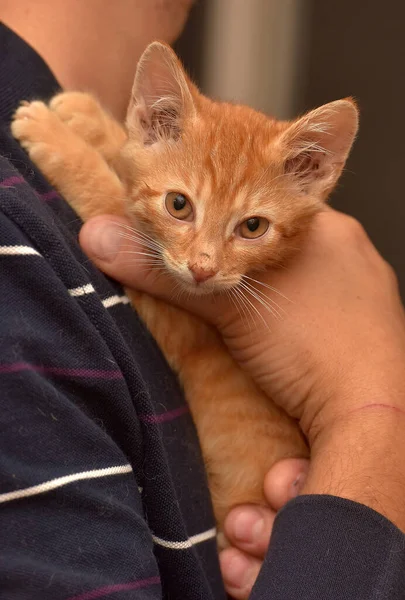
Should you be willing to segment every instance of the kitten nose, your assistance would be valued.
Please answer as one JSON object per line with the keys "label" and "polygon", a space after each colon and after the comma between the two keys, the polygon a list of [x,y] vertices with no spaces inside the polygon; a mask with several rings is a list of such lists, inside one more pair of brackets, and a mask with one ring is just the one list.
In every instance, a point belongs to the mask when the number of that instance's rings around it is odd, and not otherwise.
{"label": "kitten nose", "polygon": [[217,271],[211,268],[206,269],[201,266],[197,265],[189,265],[189,269],[193,275],[194,279],[197,283],[201,283],[204,282],[215,275],[216,275]]}

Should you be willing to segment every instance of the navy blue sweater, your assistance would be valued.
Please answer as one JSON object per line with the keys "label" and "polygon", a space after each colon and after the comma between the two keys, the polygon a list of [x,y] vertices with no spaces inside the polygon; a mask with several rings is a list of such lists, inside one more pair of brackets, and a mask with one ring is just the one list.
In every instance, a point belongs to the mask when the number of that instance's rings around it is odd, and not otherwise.
{"label": "navy blue sweater", "polygon": [[[196,432],[178,384],[155,343],[130,306],[120,286],[100,273],[82,252],[76,240],[81,224],[77,216],[44,178],[9,134],[10,117],[22,99],[49,98],[60,88],[55,78],[36,52],[4,26],[0,24],[0,600],[92,600],[97,598],[206,600],[225,598],[217,559],[214,522]],[[252,597],[272,600],[405,598],[405,537],[384,517],[360,505],[332,497],[310,496],[291,501],[278,515],[270,549]]]}

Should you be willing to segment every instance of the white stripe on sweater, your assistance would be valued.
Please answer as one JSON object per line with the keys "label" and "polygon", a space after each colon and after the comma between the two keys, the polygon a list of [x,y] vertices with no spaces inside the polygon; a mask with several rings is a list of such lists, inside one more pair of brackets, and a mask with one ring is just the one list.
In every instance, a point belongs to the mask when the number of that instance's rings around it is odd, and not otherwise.
{"label": "white stripe on sweater", "polygon": [[[118,304],[127,304],[131,301],[129,299],[126,295],[112,295],[102,300],[102,303],[105,308],[109,308],[114,306]],[[70,295],[73,297],[78,297],[96,292],[92,284],[85,284],[85,285],[74,288],[68,290]]]}
{"label": "white stripe on sweater", "polygon": [[[28,246],[19,246],[0,246],[0,255],[32,255],[43,256],[33,248]],[[113,295],[102,300],[102,303],[105,308],[109,308],[118,304],[129,304],[130,302],[129,298],[125,295]],[[78,297],[96,292],[92,284],[85,284],[85,285],[67,290],[72,297]]]}
{"label": "white stripe on sweater", "polygon": [[21,489],[10,492],[0,494],[0,503],[4,503],[9,501],[45,493],[73,482],[81,480],[100,478],[108,476],[119,475],[132,472],[132,467],[128,464],[126,465],[121,465],[88,471],[75,473],[50,480],[31,487]]}
{"label": "white stripe on sweater", "polygon": [[118,304],[128,304],[130,301],[128,297],[124,295],[123,296],[113,295],[102,300],[102,302],[105,308],[109,308]]}
{"label": "white stripe on sweater", "polygon": [[[38,251],[31,247],[19,245],[14,246],[0,246],[0,255],[33,255],[42,256]],[[119,304],[129,304],[130,302],[129,298],[125,295],[113,295],[102,300],[102,303],[105,308],[109,308]],[[67,290],[72,297],[78,297],[96,292],[92,284],[85,284],[85,285]]]}
{"label": "white stripe on sweater", "polygon": [[29,246],[17,245],[13,245],[11,246],[0,246],[0,255],[32,255],[43,256],[33,248]]}
{"label": "white stripe on sweater", "polygon": [[69,294],[73,297],[77,297],[93,293],[95,292],[95,290],[92,284],[88,284],[75,288],[69,289]]}
{"label": "white stripe on sweater", "polygon": [[152,536],[154,543],[160,546],[171,549],[180,550],[191,548],[193,546],[214,538],[216,537],[217,532],[216,528],[213,528],[195,535],[191,536],[185,541],[171,541],[167,540],[154,536]]}

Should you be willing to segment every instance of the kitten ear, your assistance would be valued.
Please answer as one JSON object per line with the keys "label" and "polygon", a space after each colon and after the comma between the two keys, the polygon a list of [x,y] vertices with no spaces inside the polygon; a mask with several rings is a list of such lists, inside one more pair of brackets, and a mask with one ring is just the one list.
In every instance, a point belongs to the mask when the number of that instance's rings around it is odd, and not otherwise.
{"label": "kitten ear", "polygon": [[153,42],[146,49],[140,59],[137,68],[127,115],[127,126],[129,134],[133,134],[139,139],[140,134],[144,145],[150,145],[162,139],[178,139],[181,134],[184,120],[195,115],[195,107],[191,91],[192,85],[174,51],[168,46],[159,42]]}
{"label": "kitten ear", "polygon": [[294,177],[302,193],[320,195],[323,200],[335,185],[341,173],[356,135],[358,127],[358,110],[355,103],[352,99],[348,98],[327,104],[308,113],[290,125],[281,136],[282,151],[285,158],[284,169]]}

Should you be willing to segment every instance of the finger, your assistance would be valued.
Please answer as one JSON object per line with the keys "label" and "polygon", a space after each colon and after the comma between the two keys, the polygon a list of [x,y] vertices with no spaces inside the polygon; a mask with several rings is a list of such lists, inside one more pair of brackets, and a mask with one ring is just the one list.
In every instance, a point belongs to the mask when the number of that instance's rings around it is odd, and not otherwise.
{"label": "finger", "polygon": [[299,494],[305,482],[309,467],[309,461],[306,459],[283,459],[276,463],[268,472],[264,481],[264,490],[265,496],[270,505],[274,510],[278,510],[284,506],[288,501]]}
{"label": "finger", "polygon": [[231,545],[241,550],[254,557],[263,558],[267,550],[275,517],[275,512],[271,509],[266,507],[251,505],[244,505],[237,507],[230,511],[225,521],[224,526],[225,534]]}
{"label": "finger", "polygon": [[249,596],[252,588],[256,580],[260,570],[262,562],[241,552],[235,548],[230,548],[223,550],[220,554],[220,566],[226,590],[229,595],[237,600],[246,600]]}
{"label": "finger", "polygon": [[131,230],[126,228],[131,226],[130,221],[110,215],[102,215],[91,219],[85,223],[81,230],[79,238],[82,247],[96,265],[107,274],[115,278],[125,285],[146,291],[144,286],[153,288],[156,292],[161,294],[168,284],[167,277],[164,277],[164,281],[159,285],[161,278],[141,260],[128,261],[128,255],[146,250],[140,238],[130,239]]}
{"label": "finger", "polygon": [[[84,251],[103,272],[119,281],[125,286],[143,291],[175,304],[178,296],[178,283],[170,275],[145,265],[142,260],[136,261],[129,261],[128,256],[139,256],[133,253],[145,251],[145,247],[139,241],[127,239],[131,223],[126,219],[117,217],[113,215],[101,215],[93,218],[86,222],[80,233],[80,243]],[[233,314],[234,310],[225,297],[209,294],[205,296],[194,296],[190,294],[182,294],[180,306],[212,323],[216,323],[216,318]]]}

